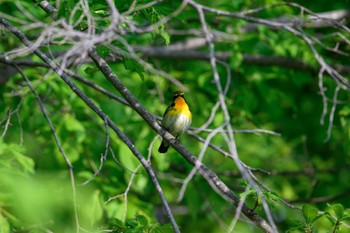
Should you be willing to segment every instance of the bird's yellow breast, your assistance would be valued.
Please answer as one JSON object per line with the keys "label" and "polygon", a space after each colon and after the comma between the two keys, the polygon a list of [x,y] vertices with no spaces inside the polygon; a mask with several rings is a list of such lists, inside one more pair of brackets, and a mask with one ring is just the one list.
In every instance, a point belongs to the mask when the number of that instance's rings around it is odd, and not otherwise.
{"label": "bird's yellow breast", "polygon": [[192,119],[192,115],[190,110],[186,102],[182,97],[179,97],[174,100],[174,106],[168,111],[169,116],[175,116],[173,115],[183,114],[190,119]]}
{"label": "bird's yellow breast", "polygon": [[162,126],[169,131],[172,135],[176,137],[187,130],[191,123],[192,119],[192,115],[190,110],[184,99],[181,97],[177,97],[173,102],[168,108],[163,118],[162,122]]}

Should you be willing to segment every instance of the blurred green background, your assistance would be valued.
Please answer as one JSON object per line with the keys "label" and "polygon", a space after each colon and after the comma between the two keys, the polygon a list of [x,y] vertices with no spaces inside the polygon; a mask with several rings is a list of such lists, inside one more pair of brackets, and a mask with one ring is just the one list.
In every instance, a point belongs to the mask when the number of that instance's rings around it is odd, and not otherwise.
{"label": "blurred green background", "polygon": [[[234,129],[264,129],[279,132],[281,136],[259,133],[236,133],[235,138],[240,159],[253,169],[255,175],[267,189],[264,194],[280,232],[348,232],[350,163],[350,98],[348,90],[339,90],[330,139],[326,141],[333,96],[337,84],[329,77],[324,75],[323,82],[328,105],[324,125],[320,124],[323,108],[317,71],[318,66],[314,56],[304,41],[288,32],[260,26],[247,34],[241,32],[248,22],[206,13],[206,20],[211,29],[225,33],[227,39],[216,42],[215,50],[232,53],[226,61],[232,77],[225,99]],[[106,161],[101,165],[101,157],[106,151],[106,135],[104,122],[76,96],[58,76],[42,67],[24,67],[23,71],[31,81],[47,109],[63,148],[73,166],[74,182],[73,187],[68,167],[53,138],[51,130],[40,109],[35,98],[18,72],[9,72],[7,66],[0,62],[0,68],[4,82],[0,83],[0,232],[88,232],[101,232],[108,229],[114,232],[172,232],[172,228],[162,208],[160,199],[148,175],[127,147],[110,129],[110,142]],[[165,156],[156,152],[161,140],[136,112],[80,82],[74,82],[101,108],[132,141],[145,158],[151,153],[150,161],[182,232],[227,232],[237,210],[220,197],[201,176],[195,175],[189,183],[183,199],[177,202],[182,183],[193,168],[172,148]],[[218,97],[209,60],[142,57],[156,70],[164,70],[184,84],[186,99],[192,110],[193,117],[192,128],[200,127],[209,117]],[[151,71],[134,58],[110,62],[111,68],[128,88],[153,115],[161,116],[172,99],[172,93],[179,88],[157,73]],[[194,37],[187,30],[202,30],[197,11],[188,6],[172,20],[148,33],[122,35],[126,42],[133,46],[168,46]],[[31,39],[37,38],[44,26],[36,26],[30,15],[47,26],[54,22],[32,1],[15,2],[3,0],[0,4],[0,15],[21,29]],[[258,201],[256,193],[241,176],[233,161],[208,148],[202,161],[212,170],[239,196],[249,193],[246,202],[252,209]],[[130,14],[127,18],[141,26],[148,25],[171,13],[179,6],[178,2],[165,1]],[[247,54],[271,57],[282,57],[307,63],[314,71],[251,64],[244,59]],[[281,2],[276,0],[256,1],[200,1],[205,5],[233,12],[238,12]],[[77,74],[118,96],[117,92],[91,62],[70,66]],[[343,51],[349,53],[349,45],[333,34],[339,30],[328,27],[319,29],[305,28],[304,32],[321,40],[324,45],[331,47],[338,43]],[[99,34],[108,24],[108,6],[104,0],[88,0],[91,13],[97,20],[96,29]],[[316,12],[349,8],[349,1],[294,1]],[[300,10],[289,6],[280,6],[266,9],[252,16],[266,18],[300,16]],[[23,44],[4,28],[0,40],[0,56]],[[349,65],[348,57],[330,51],[315,43],[316,50],[331,64]],[[182,135],[179,141],[197,156],[204,145],[190,135]],[[69,19],[78,0],[61,0],[58,17]],[[262,232],[243,216],[237,223],[233,232]],[[98,51],[104,56],[112,54],[114,48],[127,51],[120,41],[114,40],[107,46],[99,46]],[[72,44],[52,43],[39,48],[46,52],[65,52]],[[224,122],[224,114],[219,109],[208,128],[214,129]],[[218,63],[221,85],[226,86],[228,72],[225,66]],[[225,138],[218,133],[210,142],[227,150]],[[114,1],[120,12],[127,12],[133,1]],[[29,53],[14,59],[40,62],[38,58]],[[259,204],[254,210],[266,220],[263,208]],[[72,21],[78,20],[82,11],[76,11]],[[84,31],[85,19],[75,29]],[[137,7],[145,6],[149,1],[137,1]],[[299,208],[293,209],[284,204],[284,200]],[[207,131],[197,134],[204,138],[208,136]],[[349,32],[339,31],[349,40]],[[208,51],[205,46],[201,51]]]}

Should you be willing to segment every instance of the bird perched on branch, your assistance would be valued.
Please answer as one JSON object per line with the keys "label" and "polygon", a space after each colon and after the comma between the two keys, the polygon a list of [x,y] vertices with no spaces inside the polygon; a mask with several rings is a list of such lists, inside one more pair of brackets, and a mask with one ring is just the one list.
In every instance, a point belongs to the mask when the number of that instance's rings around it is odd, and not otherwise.
{"label": "bird perched on branch", "polygon": [[[161,124],[166,130],[176,138],[177,138],[184,132],[188,129],[191,123],[192,119],[192,114],[190,109],[186,102],[184,97],[184,93],[180,91],[176,91],[173,95],[173,102],[169,105],[164,114]],[[166,153],[170,145],[163,138],[163,140],[158,150],[159,153]]]}

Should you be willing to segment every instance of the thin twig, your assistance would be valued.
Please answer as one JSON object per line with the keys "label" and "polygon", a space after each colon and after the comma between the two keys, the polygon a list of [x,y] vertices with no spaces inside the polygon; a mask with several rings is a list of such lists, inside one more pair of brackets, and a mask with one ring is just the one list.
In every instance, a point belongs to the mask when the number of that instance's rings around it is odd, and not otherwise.
{"label": "thin twig", "polygon": [[[107,115],[82,92],[71,80],[62,70],[62,69],[53,62],[42,52],[38,49],[34,47],[33,52],[52,68],[63,80],[71,89],[74,92],[100,117],[103,120],[107,119],[109,125],[113,130],[119,137],[129,148],[132,152],[142,164],[145,168],[149,175],[162,201],[164,207],[173,227],[175,232],[180,232],[176,222],[172,214],[169,206],[162,190],[156,177],[153,169],[136,148],[130,139],[109,119]],[[12,33],[17,37],[28,47],[33,48],[32,44],[22,32],[13,26],[0,16],[0,23],[8,29]]]}
{"label": "thin twig", "polygon": [[323,125],[324,125],[324,120],[328,110],[328,106],[326,94],[325,95],[326,90],[323,85],[324,82],[323,79],[324,68],[321,68],[318,75],[318,83],[321,97],[322,97],[323,108],[320,120],[320,124]]}
{"label": "thin twig", "polygon": [[11,115],[11,111],[9,109],[7,112],[7,115],[5,119],[6,121],[4,128],[4,130],[1,136],[2,139],[6,134],[8,129],[8,128],[10,124]]}
{"label": "thin twig", "polygon": [[138,173],[136,171],[132,171],[132,170],[124,166],[116,157],[114,153],[114,152],[111,147],[109,149],[113,159],[117,165],[118,165],[126,171],[132,174],[134,173]]}
{"label": "thin twig", "polygon": [[309,47],[315,58],[321,67],[324,67],[325,70],[337,83],[342,84],[342,88],[349,90],[350,88],[350,82],[343,76],[328,64],[319,53],[314,46],[314,41],[311,37],[299,30],[298,30],[290,25],[286,24],[282,22],[278,22],[270,20],[262,19],[244,15],[240,13],[234,13],[216,9],[205,6],[197,3],[191,0],[188,4],[198,8],[199,8],[205,11],[213,13],[217,15],[235,18],[244,20],[248,22],[251,22],[267,26],[272,28],[285,30],[298,37],[304,40]]}
{"label": "thin twig", "polygon": [[[263,133],[264,134],[268,134],[277,136],[281,136],[281,133],[276,132],[274,131],[263,129],[239,129],[237,130],[232,130],[232,131],[234,134],[239,133],[257,134]],[[204,132],[209,133],[217,129],[210,129],[206,128],[202,129],[202,125],[200,128],[195,128],[191,127],[190,130],[190,131],[193,135],[194,133],[197,134],[199,129],[200,129],[200,132]],[[227,133],[230,131],[223,129],[222,129],[217,132],[221,133]]]}
{"label": "thin twig", "polygon": [[15,66],[15,67],[21,75],[27,84],[37,101],[46,121],[47,121],[53,135],[58,148],[64,159],[68,167],[69,171],[72,190],[73,198],[74,213],[75,219],[76,228],[76,232],[79,233],[80,227],[78,214],[77,203],[77,198],[75,181],[73,167],[61,144],[60,140],[57,134],[54,126],[50,118],[46,108],[42,101],[40,97],[36,92],[31,83],[27,77],[18,66]]}
{"label": "thin twig", "polygon": [[332,107],[329,115],[329,123],[327,131],[327,136],[325,140],[326,143],[330,138],[331,136],[332,127],[333,127],[334,114],[336,109],[337,101],[337,96],[340,89],[340,86],[336,86],[335,90],[334,91]]}
{"label": "thin twig", "polygon": [[[235,142],[234,137],[230,123],[230,116],[224,99],[224,95],[220,80],[219,75],[216,64],[215,51],[214,45],[212,41],[212,35],[208,29],[204,14],[203,6],[200,5],[190,0],[189,4],[195,8],[198,12],[203,31],[205,33],[206,39],[209,45],[210,57],[210,63],[212,68],[214,79],[218,92],[219,99],[221,108],[225,118],[225,124],[229,132],[226,134],[222,134],[226,140],[230,151],[231,157],[235,162],[240,171],[261,198],[263,207],[265,211],[270,224],[264,225],[264,230],[268,232],[277,232],[277,229],[273,220],[269,207],[258,186],[254,182],[249,175],[245,168],[241,166],[241,162],[238,156],[237,148]],[[237,206],[244,205],[240,199]]]}
{"label": "thin twig", "polygon": [[238,220],[240,216],[241,211],[243,204],[245,201],[248,195],[247,191],[248,192],[250,188],[250,186],[247,186],[245,190],[241,196],[241,200],[238,206],[235,214],[234,217],[231,222],[227,231],[228,233],[235,232],[233,231]]}
{"label": "thin twig", "polygon": [[[112,71],[104,59],[101,58],[95,50],[91,50],[89,54],[95,62],[102,72],[106,78],[120,93],[130,105],[157,133],[180,153],[188,162],[197,167],[199,171],[202,175],[217,193],[226,200],[233,204],[233,205],[238,207],[239,199],[216,174],[202,163],[192,154],[184,147],[169,133],[162,128],[156,120],[154,116],[147,111],[144,107],[126,87],[120,80]],[[266,222],[266,221],[259,216],[251,209],[247,206],[243,204],[242,212],[253,222],[258,226],[266,231],[271,232],[270,227]]]}
{"label": "thin twig", "polygon": [[8,109],[6,117],[0,121],[0,126],[6,121],[4,128],[4,130],[1,136],[2,139],[5,136],[9,126],[11,125],[11,117],[15,114],[16,114],[20,130],[20,145],[24,144],[23,143],[23,130],[20,119],[19,114],[20,106],[21,108],[24,98],[24,96],[22,96],[22,97],[17,105],[17,106],[12,112],[11,109]]}
{"label": "thin twig", "polygon": [[81,185],[85,185],[89,183],[91,181],[97,176],[99,175],[103,167],[104,163],[107,159],[108,154],[108,150],[110,142],[109,128],[108,125],[107,119],[105,119],[105,128],[106,136],[105,151],[102,155],[101,153],[100,162],[100,164],[98,169],[95,172],[92,177],[81,184]]}
{"label": "thin twig", "polygon": [[348,197],[350,193],[350,190],[345,190],[347,191],[344,191],[335,195],[322,197],[314,197],[302,199],[303,198],[299,199],[291,200],[288,202],[293,203],[328,203],[344,197]]}
{"label": "thin twig", "polygon": [[[194,166],[191,171],[188,175],[183,182],[182,186],[179,193],[177,200],[177,202],[179,202],[183,199],[184,195],[185,192],[188,185],[188,184],[198,170],[198,167]],[[212,138],[218,134],[219,130],[221,130],[222,127],[218,127],[218,128],[215,132],[215,130],[210,133],[203,144],[203,147],[202,147],[198,157],[198,160],[202,162],[203,158]]]}

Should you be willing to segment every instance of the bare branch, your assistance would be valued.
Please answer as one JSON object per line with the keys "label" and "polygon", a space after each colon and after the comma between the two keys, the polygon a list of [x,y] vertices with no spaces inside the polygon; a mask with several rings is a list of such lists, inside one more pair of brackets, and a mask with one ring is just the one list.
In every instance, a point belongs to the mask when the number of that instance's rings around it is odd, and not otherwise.
{"label": "bare branch", "polygon": [[[136,148],[131,141],[108,117],[104,112],[100,109],[78,88],[62,70],[62,69],[53,62],[43,53],[37,49],[33,49],[34,53],[54,70],[72,90],[103,120],[107,119],[109,125],[113,130],[128,147],[141,163],[145,168],[149,175],[162,201],[163,205],[174,228],[174,232],[180,232],[176,222],[172,214],[163,192],[156,177],[153,169]],[[32,43],[28,40],[24,34],[1,17],[0,18],[0,23],[10,31],[22,41],[27,47],[32,47]]]}
{"label": "bare branch", "polygon": [[[183,199],[184,195],[185,192],[188,185],[188,184],[198,170],[199,168],[195,166],[188,175],[185,179],[180,190],[177,200],[177,202],[179,202]],[[211,140],[218,132],[221,128],[220,126],[218,129],[211,132],[206,139],[203,144],[203,146],[199,154],[198,159],[201,163]]]}
{"label": "bare branch", "polygon": [[110,142],[109,128],[108,125],[107,119],[105,119],[105,126],[106,138],[105,151],[102,155],[101,153],[100,161],[100,165],[98,169],[95,172],[92,177],[81,184],[81,185],[85,185],[89,183],[91,181],[97,176],[99,175],[103,167],[104,163],[107,159],[108,154],[108,150]]}
{"label": "bare branch", "polygon": [[343,197],[347,197],[350,193],[350,190],[345,190],[347,191],[344,191],[335,195],[322,197],[314,197],[303,199],[299,199],[288,201],[291,203],[306,203],[304,202],[311,203],[328,203],[341,198]]}
{"label": "bare branch", "polygon": [[[139,46],[134,47],[136,50],[141,52],[144,56],[149,57],[153,57],[169,59],[191,59],[206,60],[210,58],[210,54],[204,51],[190,50],[186,50],[187,46],[183,44],[183,47],[178,46],[174,47],[170,46],[169,47],[161,46],[153,46],[149,47]],[[243,54],[243,63],[256,65],[263,66],[278,66],[284,68],[305,71],[316,73],[318,72],[319,68],[307,64],[303,61],[299,61],[294,59],[278,56],[267,56],[261,55]],[[340,73],[350,74],[350,66],[347,66],[339,64],[332,64],[331,67]],[[226,60],[232,57],[232,52],[225,52],[219,51],[215,52],[214,56],[218,59]],[[205,46],[200,44],[197,46]]]}
{"label": "bare branch", "polygon": [[[132,94],[124,85],[112,71],[105,61],[98,55],[96,51],[92,50],[90,53],[91,58],[92,58],[110,83],[116,88],[129,103],[135,111],[137,111],[142,118],[164,139],[171,145],[189,162],[193,165],[197,167],[199,171],[208,182],[223,198],[227,200],[234,205],[238,207],[239,199],[219,178],[214,172],[209,169],[202,163],[192,154],[185,148],[180,144],[177,141],[171,134],[162,129],[156,120],[142,105]],[[249,206],[243,205],[242,211],[246,216],[258,226],[267,231],[272,232],[270,229],[268,224],[248,207]]]}
{"label": "bare branch", "polygon": [[274,29],[283,29],[304,40],[309,47],[320,66],[324,68],[327,73],[338,83],[342,85],[344,89],[350,89],[350,82],[338,72],[331,67],[323,58],[319,53],[314,46],[314,42],[312,38],[306,34],[299,30],[287,24],[276,22],[274,21],[247,16],[240,13],[234,13],[220,10],[211,8],[194,2],[189,0],[190,5],[199,7],[205,11],[213,13],[222,16],[230,17],[244,20],[248,22],[251,22],[267,26]]}
{"label": "bare branch", "polygon": [[[251,186],[255,189],[260,197],[268,219],[271,225],[265,225],[263,229],[268,232],[277,232],[277,229],[271,215],[271,213],[265,199],[261,194],[260,190],[249,176],[245,168],[241,166],[241,162],[239,158],[238,159],[238,154],[236,145],[232,131],[232,128],[230,124],[230,115],[227,109],[227,106],[224,99],[225,94],[221,86],[219,75],[216,64],[215,51],[214,43],[212,41],[212,35],[208,29],[208,26],[205,19],[203,6],[196,3],[192,1],[189,2],[198,12],[200,20],[202,25],[203,31],[206,35],[206,39],[209,45],[210,56],[209,60],[212,67],[214,79],[218,92],[219,99],[221,108],[225,118],[225,123],[224,121],[225,126],[229,131],[228,133],[223,135],[227,142],[231,156],[231,158],[235,161],[236,165],[242,174],[247,180]],[[242,202],[238,202],[236,206],[240,206]]]}
{"label": "bare branch", "polygon": [[[345,74],[350,74],[350,65],[334,64],[322,55],[322,51],[331,52],[332,55],[345,57],[350,55],[343,47],[350,45],[348,37],[349,29],[345,24],[349,19],[349,10],[336,12],[315,13],[297,4],[291,3],[280,3],[256,8],[236,13],[208,7],[191,0],[185,0],[177,4],[177,8],[167,16],[161,16],[150,24],[140,26],[133,18],[140,11],[154,6],[164,0],[157,0],[144,4],[139,4],[137,0],[130,1],[127,11],[119,11],[114,0],[106,0],[109,11],[107,28],[98,27],[96,23],[97,18],[91,15],[88,0],[79,0],[72,10],[68,20],[56,20],[51,26],[36,20],[35,15],[28,15],[34,22],[22,30],[40,29],[42,33],[32,42],[27,39],[24,34],[5,21],[0,16],[0,22],[21,40],[27,47],[17,48],[4,54],[0,61],[28,53],[35,52],[45,63],[28,65],[49,67],[55,71],[67,84],[105,123],[106,137],[105,153],[100,156],[101,163],[94,176],[99,174],[110,148],[113,159],[117,161],[112,150],[109,146],[109,127],[123,140],[140,162],[138,168],[145,167],[160,197],[175,231],[179,233],[179,229],[166,200],[149,160],[151,153],[150,147],[147,161],[128,137],[71,81],[70,76],[94,89],[136,111],[150,126],[154,130],[173,146],[187,161],[193,165],[193,169],[185,181],[180,195],[185,192],[187,184],[198,171],[218,194],[237,208],[229,229],[233,230],[236,222],[243,212],[251,221],[266,232],[277,232],[269,207],[261,190],[268,190],[257,178],[255,172],[265,172],[264,170],[251,168],[242,162],[239,157],[234,136],[235,133],[265,133],[275,135],[280,133],[261,129],[243,130],[232,130],[230,113],[226,101],[231,79],[230,67],[223,61],[232,58],[231,52],[215,50],[216,43],[232,43],[240,39],[236,36],[230,35],[231,31],[221,32],[210,29],[211,22],[207,22],[207,15],[213,15],[220,20],[223,16],[242,20],[249,23],[242,30],[256,29],[258,25],[264,25],[273,30],[283,30],[304,41],[308,46],[318,65],[312,66],[301,60],[275,56],[264,56],[244,53],[242,63],[263,66],[275,66],[319,74],[319,88],[323,103],[322,124],[329,113],[329,122],[326,139],[330,137],[340,90],[350,91],[350,83]],[[163,71],[162,66],[146,61],[147,57],[156,57],[176,59],[197,59],[209,61],[218,95],[216,102],[207,121],[197,129],[191,128],[190,134],[200,132],[209,133],[205,140],[194,134],[194,136],[204,143],[198,159],[178,142],[157,123],[157,117],[148,112],[122,82],[107,64],[108,60],[102,59],[95,48],[100,45],[106,46],[113,54],[113,60],[131,59],[141,65],[145,71],[161,76],[185,90],[186,86],[171,75]],[[261,199],[268,221],[267,222],[246,205],[244,198],[240,199],[220,178],[201,161],[209,146],[234,161],[239,171],[237,174],[243,176]],[[166,26],[171,35],[182,34],[187,38],[194,35],[198,37],[178,42],[168,46],[133,45],[125,35],[140,34],[161,30]],[[124,98],[122,98],[108,91],[94,83],[77,75],[66,67],[88,62],[89,56],[106,78]],[[188,8],[192,8],[199,13],[195,20],[200,20],[201,29],[178,30],[170,29],[172,20]],[[282,6],[289,6],[300,10],[300,16],[290,16],[273,19],[265,19],[254,16],[264,10]],[[41,48],[44,44],[49,51],[52,44],[69,46],[69,49],[56,58],[52,56],[55,62],[42,53]],[[315,36],[302,29],[330,27],[338,31],[325,36]],[[330,76],[336,85],[332,99],[327,97],[324,82],[324,76]],[[46,1],[33,0],[55,19],[58,11]],[[211,138],[220,135],[227,142],[228,152],[210,143]],[[220,128],[208,128],[218,112],[223,113],[224,119]],[[137,171],[133,172],[126,191],[117,197],[124,197],[125,219],[128,192]],[[225,77],[219,75],[217,64],[224,65],[227,71],[226,86],[222,86]],[[87,26],[81,31],[76,29],[81,24],[86,22]],[[10,123],[10,119],[6,118],[6,128]],[[328,101],[333,103],[329,112]],[[118,46],[111,42],[119,42]],[[80,8],[83,13],[78,15]],[[97,28],[102,29],[95,33]]]}
{"label": "bare branch", "polygon": [[75,220],[76,228],[76,232],[79,233],[80,227],[78,214],[77,205],[77,199],[76,188],[74,174],[73,167],[61,144],[60,140],[57,134],[54,126],[50,118],[46,108],[42,101],[40,97],[36,92],[31,83],[27,77],[18,66],[14,66],[22,76],[25,81],[33,94],[35,97],[44,116],[44,117],[48,123],[49,126],[53,135],[58,148],[64,159],[67,165],[69,170],[70,178],[72,189],[73,201]]}
{"label": "bare branch", "polygon": [[[265,134],[269,134],[277,136],[281,136],[281,134],[277,132],[263,129],[242,129],[240,130],[232,130],[233,133],[242,133],[257,134],[261,133]],[[218,129],[201,129],[200,132],[207,132],[209,133]],[[199,128],[190,128],[191,130],[191,134],[197,133],[197,132]],[[226,130],[220,130],[220,129],[216,132],[222,133],[226,133],[230,131]]]}
{"label": "bare branch", "polygon": [[39,4],[42,9],[43,9],[48,15],[49,13],[54,20],[57,16],[57,12],[58,13],[57,9],[51,5],[48,1],[44,0],[31,0],[35,3]]}
{"label": "bare branch", "polygon": [[[321,28],[334,27],[334,22],[340,22],[345,25],[346,23],[350,22],[350,10],[336,10],[334,11],[325,12],[319,13],[314,13],[308,16],[304,19],[294,16],[282,16],[278,18],[270,19],[272,21],[280,23],[292,25],[297,27],[308,28]],[[259,24],[253,23],[249,23],[241,29],[241,33],[246,33],[256,31],[258,28]],[[306,8],[302,7],[305,11]],[[301,7],[299,4],[298,8]]]}
{"label": "bare branch", "polygon": [[327,131],[327,138],[326,136],[325,142],[326,142],[330,139],[331,135],[332,128],[333,124],[335,109],[336,111],[337,100],[337,96],[340,89],[340,86],[336,86],[335,90],[334,91],[332,107],[330,112],[329,119],[329,125]]}

